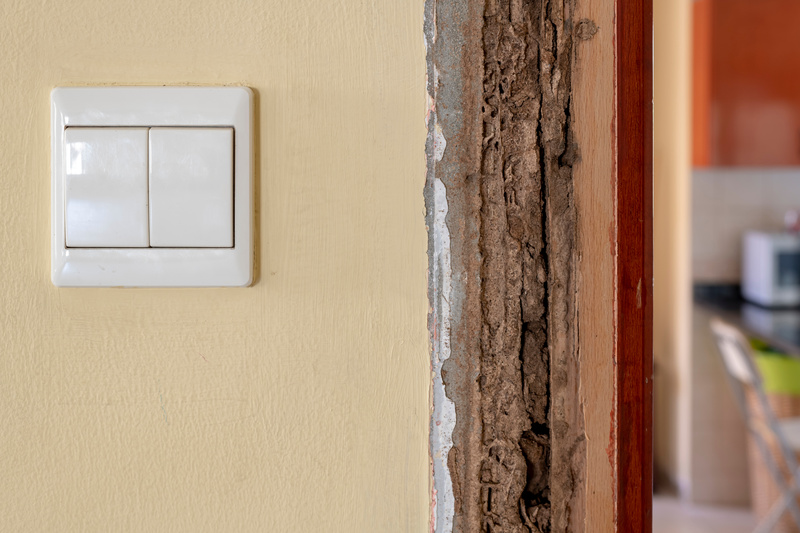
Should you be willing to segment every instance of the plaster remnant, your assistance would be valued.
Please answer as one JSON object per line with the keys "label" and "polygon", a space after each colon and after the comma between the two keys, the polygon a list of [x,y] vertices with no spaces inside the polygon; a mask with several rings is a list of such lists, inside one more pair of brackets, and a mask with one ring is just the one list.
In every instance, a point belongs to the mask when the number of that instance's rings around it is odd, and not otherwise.
{"label": "plaster remnant", "polygon": [[[441,127],[438,123],[434,123],[433,153],[434,161],[441,161],[445,151],[446,147],[446,141]],[[446,205],[446,194],[443,194],[443,198]],[[441,183],[441,180],[438,181]],[[441,221],[444,223],[444,220]]]}
{"label": "plaster remnant", "polygon": [[[432,390],[433,402],[430,424],[430,451],[433,479],[430,527],[432,533],[450,533],[453,528],[454,504],[453,485],[447,463],[450,451],[453,446],[453,431],[456,421],[455,403],[446,395],[443,377],[443,364],[451,355],[450,345],[452,278],[450,236],[446,221],[448,211],[447,194],[444,183],[436,175],[436,164],[442,160],[446,149],[446,140],[436,112],[436,89],[438,77],[435,66],[429,61],[428,76],[428,111],[427,115],[428,133],[426,151],[428,172],[425,189],[429,246],[429,299],[431,306],[429,317],[429,326],[431,349]],[[426,5],[425,43],[430,58],[430,49],[435,43],[435,7],[432,2]]]}
{"label": "plaster remnant", "polygon": [[447,465],[448,456],[453,444],[452,436],[456,421],[455,406],[445,393],[442,366],[450,356],[450,338],[451,316],[449,298],[451,294],[450,237],[445,221],[447,213],[446,190],[441,180],[434,178],[433,234],[434,256],[431,290],[435,305],[432,311],[432,362],[434,406],[431,421],[431,452],[435,484],[434,489],[434,502],[433,527],[435,531],[452,531],[452,520],[454,500],[452,483]]}

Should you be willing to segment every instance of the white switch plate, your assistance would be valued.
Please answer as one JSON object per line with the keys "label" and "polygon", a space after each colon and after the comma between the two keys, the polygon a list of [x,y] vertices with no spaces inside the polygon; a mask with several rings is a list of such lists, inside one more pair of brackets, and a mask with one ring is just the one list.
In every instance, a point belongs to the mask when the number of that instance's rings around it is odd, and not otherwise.
{"label": "white switch plate", "polygon": [[148,210],[148,130],[144,128],[89,128],[71,127],[65,131],[66,155],[65,181],[66,209],[66,242],[69,247],[149,247]]}
{"label": "white switch plate", "polygon": [[[247,286],[251,284],[253,268],[252,143],[252,90],[242,87],[82,87],[78,88],[56,88],[51,92],[52,190],[52,237],[51,271],[53,284],[63,287],[204,287]],[[67,131],[73,127],[92,128],[107,127],[125,128],[132,127],[231,128],[233,132],[233,246],[216,248],[160,247],[125,248],[67,247],[65,222],[67,157],[66,151]]]}
{"label": "white switch plate", "polygon": [[151,128],[149,132],[150,178],[149,182],[150,216],[150,247],[210,247],[223,248],[233,246],[233,168],[233,130],[229,128]]}

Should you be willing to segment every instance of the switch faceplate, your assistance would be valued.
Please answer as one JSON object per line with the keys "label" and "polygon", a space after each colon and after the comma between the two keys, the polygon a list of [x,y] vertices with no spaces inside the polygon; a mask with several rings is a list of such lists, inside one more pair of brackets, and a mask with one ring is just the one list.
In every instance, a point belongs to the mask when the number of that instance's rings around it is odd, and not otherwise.
{"label": "switch faceplate", "polygon": [[66,246],[71,247],[147,247],[149,243],[148,214],[147,128],[67,128],[65,134],[66,156],[65,180],[66,210]]}
{"label": "switch faceplate", "polygon": [[154,247],[208,247],[225,248],[233,246],[233,128],[151,128],[149,138],[150,169],[149,173],[150,221],[150,245]]}
{"label": "switch faceplate", "polygon": [[253,266],[252,223],[252,91],[239,87],[111,87],[103,88],[56,88],[51,95],[52,143],[52,278],[54,285],[68,287],[189,287],[244,286],[251,284]]}

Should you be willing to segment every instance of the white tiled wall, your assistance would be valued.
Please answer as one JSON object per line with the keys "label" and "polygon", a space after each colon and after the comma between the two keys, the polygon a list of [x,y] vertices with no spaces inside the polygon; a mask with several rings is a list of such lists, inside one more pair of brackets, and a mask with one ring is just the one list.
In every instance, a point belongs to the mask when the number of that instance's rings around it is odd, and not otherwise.
{"label": "white tiled wall", "polygon": [[782,229],[784,213],[789,209],[800,209],[800,168],[780,168],[774,169],[752,168],[739,169],[727,168],[694,170],[692,192],[692,256],[693,280],[701,282],[738,282],[740,278],[741,252],[741,241],[743,232],[750,229],[769,231],[778,231]]}

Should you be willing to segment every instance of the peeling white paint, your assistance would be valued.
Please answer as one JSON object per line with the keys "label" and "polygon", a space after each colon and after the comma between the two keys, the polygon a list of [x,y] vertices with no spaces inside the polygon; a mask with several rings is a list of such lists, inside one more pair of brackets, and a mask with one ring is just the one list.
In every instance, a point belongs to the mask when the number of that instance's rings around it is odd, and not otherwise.
{"label": "peeling white paint", "polygon": [[[434,138],[434,148],[433,153],[435,162],[441,161],[446,147],[446,141],[443,134],[441,126],[436,121],[435,125]],[[444,190],[444,185],[442,184],[442,199],[446,208],[446,193]],[[441,180],[435,179],[435,183],[441,183]],[[449,249],[449,238],[448,240],[448,251]],[[445,230],[446,226],[444,226]]]}
{"label": "peeling white paint", "polygon": [[[453,533],[454,499],[452,479],[447,464],[448,455],[453,445],[453,433],[456,421],[455,404],[447,397],[442,377],[442,365],[451,355],[450,339],[451,323],[452,278],[450,236],[446,221],[448,206],[445,184],[437,177],[436,166],[443,158],[446,148],[446,140],[436,115],[436,90],[439,80],[439,74],[429,52],[428,77],[433,78],[428,97],[426,122],[429,126],[428,187],[426,194],[431,211],[428,215],[429,232],[432,245],[429,276],[431,295],[431,358],[433,403],[430,427],[430,449],[433,477],[430,532],[435,533]],[[436,40],[436,14],[435,3],[430,0],[426,3],[425,46],[430,52]]]}
{"label": "peeling white paint", "polygon": [[447,464],[448,455],[453,445],[452,436],[456,421],[455,404],[447,397],[442,377],[443,362],[450,357],[450,339],[451,317],[450,305],[452,272],[451,263],[450,235],[446,222],[448,210],[445,184],[436,176],[435,166],[443,157],[446,147],[446,141],[441,127],[435,120],[435,100],[429,112],[434,117],[432,137],[433,142],[432,157],[430,161],[433,191],[432,197],[433,213],[431,230],[433,242],[433,253],[431,275],[433,318],[431,325],[432,350],[431,359],[433,379],[433,411],[431,419],[430,445],[433,468],[433,482],[431,530],[436,533],[451,533],[453,528],[454,500],[452,481]]}
{"label": "peeling white paint", "polygon": [[[432,363],[433,381],[433,409],[430,440],[434,479],[433,518],[432,531],[439,533],[451,533],[453,528],[454,500],[451,476],[447,464],[447,457],[453,445],[452,437],[456,420],[455,405],[446,395],[441,373],[443,362],[450,357],[450,334],[451,320],[449,300],[451,295],[451,284],[450,237],[446,223],[447,203],[445,186],[439,178],[434,178],[434,212],[432,232],[434,241],[433,282],[434,307]],[[435,143],[441,142],[441,155],[444,151],[445,141],[443,136],[439,135]]]}

